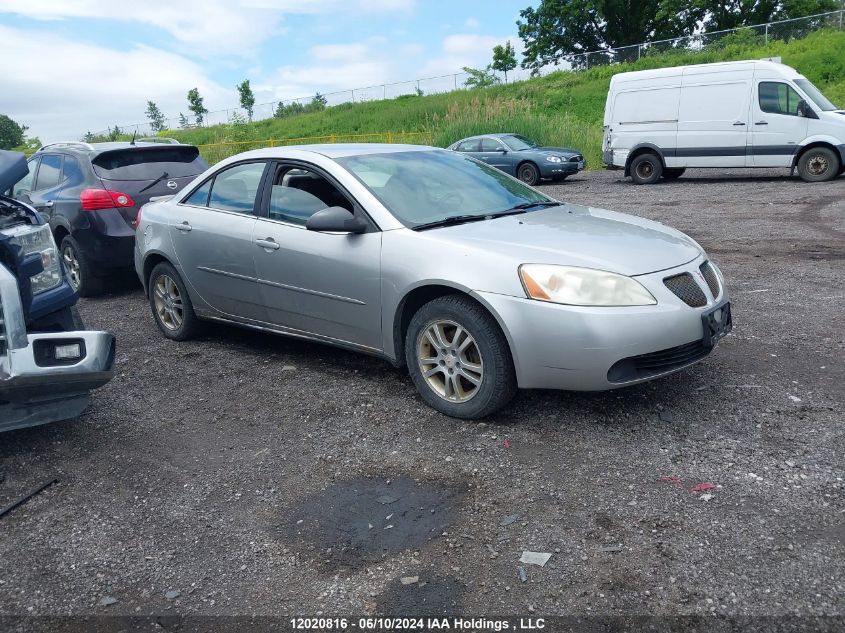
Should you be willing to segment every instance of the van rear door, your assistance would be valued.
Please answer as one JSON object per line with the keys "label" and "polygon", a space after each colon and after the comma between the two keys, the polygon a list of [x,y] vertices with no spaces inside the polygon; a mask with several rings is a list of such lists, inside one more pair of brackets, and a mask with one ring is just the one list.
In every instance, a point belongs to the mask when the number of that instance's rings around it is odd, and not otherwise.
{"label": "van rear door", "polygon": [[675,161],[667,160],[667,166],[688,167],[745,167],[749,129],[749,103],[752,90],[753,65],[733,65],[717,67],[709,66],[685,68],[680,101],[676,157]]}

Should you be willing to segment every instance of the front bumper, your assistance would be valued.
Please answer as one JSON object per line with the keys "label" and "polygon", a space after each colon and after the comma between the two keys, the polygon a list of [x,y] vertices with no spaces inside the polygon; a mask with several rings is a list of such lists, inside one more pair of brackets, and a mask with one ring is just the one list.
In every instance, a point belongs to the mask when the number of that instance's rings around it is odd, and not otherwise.
{"label": "front bumper", "polygon": [[[705,284],[700,284],[707,298],[707,305],[693,309],[675,296],[663,283],[663,279],[682,272],[696,273],[706,258],[700,257],[677,268],[636,277],[657,299],[657,305],[629,307],[590,307],[568,306],[485,292],[474,293],[498,318],[509,341],[520,388],[558,389],[582,391],[606,390],[652,380],[691,365],[708,355],[713,347],[699,346],[704,334],[702,315],[729,300],[723,278],[719,278],[721,290],[715,298]],[[619,361],[656,353],[680,361],[648,375],[619,370]]]}
{"label": "front bumper", "polygon": [[553,179],[557,177],[572,175],[584,169],[587,163],[583,160],[576,162],[568,162],[554,163],[546,161],[542,161],[540,168],[541,177],[546,178]]}
{"label": "front bumper", "polygon": [[[108,332],[84,331],[37,333],[27,333],[16,278],[4,267],[0,265],[0,431],[46,423],[76,416],[84,409],[89,391],[105,384],[112,378],[115,353],[115,338]],[[78,345],[79,357],[70,359],[57,359],[56,346]]]}

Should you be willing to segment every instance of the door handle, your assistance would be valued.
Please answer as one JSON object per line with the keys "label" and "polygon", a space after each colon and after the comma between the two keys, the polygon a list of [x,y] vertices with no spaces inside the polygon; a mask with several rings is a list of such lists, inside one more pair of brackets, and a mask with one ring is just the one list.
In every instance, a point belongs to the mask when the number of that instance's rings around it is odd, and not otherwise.
{"label": "door handle", "polygon": [[767,121],[758,121],[760,122],[755,122],[755,125],[768,125]]}
{"label": "door handle", "polygon": [[265,249],[276,250],[280,249],[280,244],[276,242],[273,238],[269,237],[265,239],[256,239],[255,242],[258,246]]}
{"label": "door handle", "polygon": [[186,221],[184,221],[180,224],[175,225],[176,229],[182,232],[189,232],[192,230],[192,226]]}
{"label": "door handle", "polygon": [[743,122],[738,121],[733,123],[734,126],[744,126],[747,125]]}

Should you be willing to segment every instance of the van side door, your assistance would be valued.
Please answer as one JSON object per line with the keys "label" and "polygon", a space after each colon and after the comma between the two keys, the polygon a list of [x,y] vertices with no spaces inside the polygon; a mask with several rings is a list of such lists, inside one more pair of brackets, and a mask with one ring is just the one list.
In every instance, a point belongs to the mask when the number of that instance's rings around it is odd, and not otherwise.
{"label": "van side door", "polygon": [[798,105],[802,98],[796,90],[789,83],[782,79],[755,78],[754,96],[752,105],[751,148],[751,158],[754,167],[790,167],[794,156],[803,140],[807,137],[808,119],[798,113]]}
{"label": "van side door", "polygon": [[752,88],[753,71],[742,69],[736,70],[695,68],[685,70],[680,102],[676,156],[681,167],[745,167],[748,139],[749,104]]}

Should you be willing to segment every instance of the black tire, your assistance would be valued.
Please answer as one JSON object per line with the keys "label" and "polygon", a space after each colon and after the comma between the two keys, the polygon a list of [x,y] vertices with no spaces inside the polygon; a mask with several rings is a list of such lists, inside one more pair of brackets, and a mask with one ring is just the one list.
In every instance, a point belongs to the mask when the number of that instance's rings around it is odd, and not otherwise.
{"label": "black tire", "polygon": [[663,172],[663,167],[661,159],[654,153],[648,152],[635,157],[632,161],[629,168],[631,177],[633,182],[638,185],[653,184],[659,180]]}
{"label": "black tire", "polygon": [[[161,262],[152,269],[149,279],[148,290],[150,306],[155,321],[164,336],[172,340],[183,341],[196,337],[202,331],[202,324],[194,312],[191,300],[184,283],[180,276],[173,266],[167,262]],[[167,291],[163,294],[157,294],[159,290],[159,281],[163,284],[162,289]],[[175,297],[179,297],[181,308],[177,307]],[[171,292],[170,281],[176,290],[175,294]],[[157,299],[162,302],[160,311]],[[178,309],[179,319],[174,314]],[[171,301],[167,301],[168,295]]]}
{"label": "black tire", "polygon": [[686,168],[665,168],[662,174],[662,178],[668,180],[677,179],[681,177],[685,172]]}
{"label": "black tire", "polygon": [[535,164],[530,162],[520,164],[517,170],[517,176],[521,181],[530,186],[534,186],[538,184],[540,180],[540,175],[539,170]]}
{"label": "black tire", "polygon": [[821,182],[830,180],[836,177],[840,172],[841,167],[839,156],[833,151],[826,147],[815,147],[804,152],[799,159],[798,164],[798,168],[799,176],[806,182]]}
{"label": "black tire", "polygon": [[[422,306],[411,319],[405,342],[405,354],[410,376],[422,399],[434,409],[449,416],[464,419],[478,419],[489,415],[505,406],[513,397],[518,389],[511,353],[506,339],[494,318],[480,305],[468,297],[456,294],[438,298]],[[435,388],[423,374],[418,350],[430,340],[425,338],[425,333],[438,322],[445,322],[462,327],[474,341],[470,348],[459,356],[453,355],[454,348],[437,363],[429,364],[442,366],[443,383],[445,387],[447,373],[457,372],[453,379],[469,386],[475,392],[463,401],[451,400],[437,392]],[[472,362],[481,366],[479,386],[475,387],[457,375],[462,373],[461,362],[469,352],[473,354]],[[468,338],[460,338],[452,331],[453,339],[447,343],[457,347]],[[448,363],[450,357],[455,364]]]}
{"label": "black tire", "polygon": [[105,289],[103,280],[95,274],[88,260],[82,253],[77,242],[68,234],[62,240],[60,249],[64,267],[72,286],[81,297],[91,297],[102,293]]}

